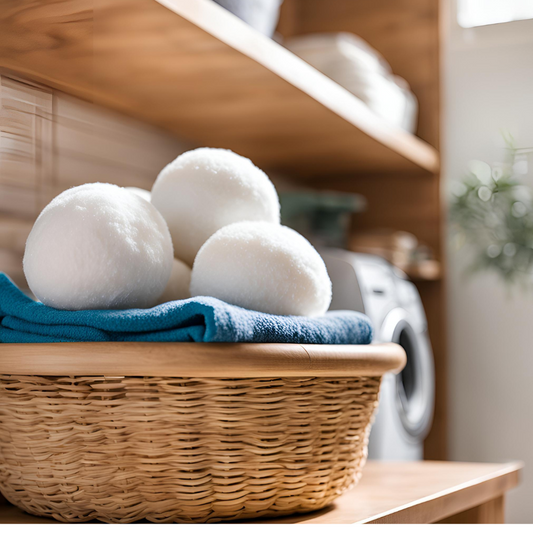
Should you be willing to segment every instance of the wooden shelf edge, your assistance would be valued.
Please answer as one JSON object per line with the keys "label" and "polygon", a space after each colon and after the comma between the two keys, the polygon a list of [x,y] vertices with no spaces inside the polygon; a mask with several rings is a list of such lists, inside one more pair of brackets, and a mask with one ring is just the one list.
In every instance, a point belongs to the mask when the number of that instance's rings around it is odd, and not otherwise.
{"label": "wooden shelf edge", "polygon": [[[520,480],[520,472],[525,466],[520,460],[504,464],[495,472],[481,476],[460,485],[444,490],[423,498],[364,520],[358,523],[375,524],[384,524],[391,523],[400,524],[425,523],[422,519],[426,513],[426,508],[435,507],[434,502],[439,501],[440,514],[433,512],[433,521],[441,520],[451,515],[465,511],[483,503],[495,497],[500,496],[518,485]],[[414,520],[413,516],[418,516],[421,520]]]}
{"label": "wooden shelf edge", "polygon": [[375,114],[357,97],[280,45],[257,31],[220,6],[209,0],[155,0],[160,4],[202,29],[227,45],[260,64],[275,74],[314,99],[368,135],[431,174],[439,172],[440,161],[438,151],[423,140],[399,128],[392,126]]}
{"label": "wooden shelf edge", "polygon": [[369,461],[363,470],[362,479],[356,486],[339,497],[329,508],[303,515],[260,519],[258,523],[267,523],[271,525],[284,523],[313,524],[365,524],[370,523],[393,524],[417,524],[437,523],[494,500],[502,498],[506,492],[518,485],[523,462],[513,462],[505,464],[434,461]]}
{"label": "wooden shelf edge", "polygon": [[402,270],[413,280],[416,281],[437,281],[442,279],[442,265],[437,261],[433,260],[424,261],[407,267]]}

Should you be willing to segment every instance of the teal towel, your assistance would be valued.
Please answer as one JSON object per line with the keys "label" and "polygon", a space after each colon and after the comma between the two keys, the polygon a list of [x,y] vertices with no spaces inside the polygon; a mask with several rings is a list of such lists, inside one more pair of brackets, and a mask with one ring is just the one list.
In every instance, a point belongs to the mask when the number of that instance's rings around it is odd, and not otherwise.
{"label": "teal towel", "polygon": [[148,309],[67,311],[54,309],[31,299],[16,287],[5,274],[0,273],[0,342],[12,343],[89,342],[114,341],[193,342],[246,342],[269,343],[342,344],[369,344],[372,338],[372,330],[369,320],[365,315],[351,311],[335,311],[316,318],[272,315],[244,309],[210,297],[198,297],[170,302]]}

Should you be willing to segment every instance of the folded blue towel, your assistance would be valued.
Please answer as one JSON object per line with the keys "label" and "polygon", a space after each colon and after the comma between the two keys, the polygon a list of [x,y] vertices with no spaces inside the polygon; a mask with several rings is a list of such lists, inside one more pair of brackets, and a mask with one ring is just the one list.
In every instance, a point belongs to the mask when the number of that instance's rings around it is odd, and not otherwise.
{"label": "folded blue towel", "polygon": [[317,318],[272,315],[244,309],[210,297],[199,297],[165,303],[150,309],[69,311],[57,310],[34,301],[19,290],[5,274],[0,273],[0,342],[11,343],[86,342],[111,341],[196,342],[249,342],[272,343],[341,344],[369,344],[372,338],[372,330],[369,320],[365,315],[351,311],[336,311]]}

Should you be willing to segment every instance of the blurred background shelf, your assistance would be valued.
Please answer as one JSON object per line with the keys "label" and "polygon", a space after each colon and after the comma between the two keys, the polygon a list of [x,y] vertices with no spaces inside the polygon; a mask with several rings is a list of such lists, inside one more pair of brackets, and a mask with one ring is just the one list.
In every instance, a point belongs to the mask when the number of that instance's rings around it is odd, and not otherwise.
{"label": "blurred background shelf", "polygon": [[428,261],[423,261],[417,264],[414,264],[404,269],[405,273],[414,281],[435,281],[441,279],[441,266],[439,262],[432,260],[426,260]]}
{"label": "blurred background shelf", "polygon": [[304,178],[329,174],[406,174],[428,175],[438,169],[439,161],[437,150],[416,136],[391,126],[367,108],[362,101],[291,53],[209,0],[114,0],[90,3],[89,12],[83,0],[36,4],[25,0],[8,3],[8,14],[0,31],[0,66],[29,76],[48,85],[137,118],[201,145],[225,147],[250,157],[259,166]]}

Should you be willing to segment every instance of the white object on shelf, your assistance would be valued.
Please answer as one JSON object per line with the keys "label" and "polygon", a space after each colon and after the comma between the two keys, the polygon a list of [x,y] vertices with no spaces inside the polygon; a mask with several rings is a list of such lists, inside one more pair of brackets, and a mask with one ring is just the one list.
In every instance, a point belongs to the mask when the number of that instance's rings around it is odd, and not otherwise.
{"label": "white object on shelf", "polygon": [[217,3],[260,32],[269,37],[273,36],[279,17],[279,10],[283,0],[213,0]]}
{"label": "white object on shelf", "polygon": [[361,99],[372,111],[393,125],[414,133],[416,130],[418,103],[407,82],[398,76],[393,75],[389,65],[382,56],[359,37],[348,33],[326,33],[322,34],[312,34],[290,39],[284,44],[288,49]]}

